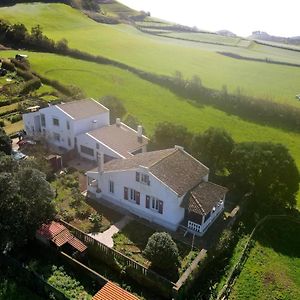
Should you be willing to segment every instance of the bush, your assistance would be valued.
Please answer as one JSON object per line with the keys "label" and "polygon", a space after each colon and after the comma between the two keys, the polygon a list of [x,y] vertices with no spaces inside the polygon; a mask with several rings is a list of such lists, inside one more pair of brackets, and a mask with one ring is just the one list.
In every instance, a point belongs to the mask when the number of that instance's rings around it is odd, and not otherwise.
{"label": "bush", "polygon": [[12,63],[8,60],[3,60],[2,63],[2,68],[3,68],[9,71],[13,72],[15,71],[15,67],[13,63]]}
{"label": "bush", "polygon": [[177,268],[179,264],[179,254],[178,249],[176,244],[168,233],[162,232],[157,232],[152,235],[148,240],[144,253],[145,257],[151,261],[153,267],[157,269],[166,270]]}
{"label": "bush", "polygon": [[21,120],[22,120],[22,115],[21,114],[18,114],[14,115],[10,117],[10,121],[11,123],[15,123]]}
{"label": "bush", "polygon": [[30,80],[25,83],[23,88],[21,92],[21,94],[27,94],[32,91],[39,89],[41,86],[41,80],[39,78],[35,78]]}
{"label": "bush", "polygon": [[0,127],[4,127],[5,125],[4,120],[2,119],[0,119]]}

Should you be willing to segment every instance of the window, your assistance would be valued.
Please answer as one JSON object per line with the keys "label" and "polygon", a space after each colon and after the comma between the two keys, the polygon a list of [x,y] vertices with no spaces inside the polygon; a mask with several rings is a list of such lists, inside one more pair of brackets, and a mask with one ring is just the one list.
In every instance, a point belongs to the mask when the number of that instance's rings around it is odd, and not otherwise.
{"label": "window", "polygon": [[109,181],[109,192],[113,194],[114,192],[114,182],[113,181]]}
{"label": "window", "polygon": [[162,201],[159,199],[158,198],[147,195],[146,196],[146,208],[150,209],[157,212],[161,214],[163,214],[163,201]]}
{"label": "window", "polygon": [[127,200],[128,200],[128,188],[126,187],[124,187],[124,199]]}
{"label": "window", "polygon": [[124,187],[124,198],[125,200],[129,200],[134,202],[138,205],[140,205],[140,192],[139,192],[135,190],[130,188]]}
{"label": "window", "polygon": [[55,141],[60,141],[60,134],[56,133],[53,133],[53,137]]}
{"label": "window", "polygon": [[68,138],[68,144],[71,148],[71,140],[72,139]]}
{"label": "window", "polygon": [[55,118],[53,118],[53,125],[55,126],[59,126],[59,119]]}
{"label": "window", "polygon": [[145,184],[150,185],[150,182],[149,175],[145,174],[141,174],[141,182]]}
{"label": "window", "polygon": [[66,122],[67,129],[70,130],[70,124],[68,120]]}
{"label": "window", "polygon": [[149,175],[138,172],[136,172],[136,181],[139,182],[149,185],[150,185],[150,182]]}
{"label": "window", "polygon": [[81,145],[80,148],[82,153],[86,154],[90,156],[94,156],[94,150],[91,148]]}
{"label": "window", "polygon": [[46,123],[45,116],[44,114],[41,114],[40,118],[41,116],[41,126],[46,127]]}
{"label": "window", "polygon": [[100,147],[99,143],[96,143],[96,149],[99,149]]}

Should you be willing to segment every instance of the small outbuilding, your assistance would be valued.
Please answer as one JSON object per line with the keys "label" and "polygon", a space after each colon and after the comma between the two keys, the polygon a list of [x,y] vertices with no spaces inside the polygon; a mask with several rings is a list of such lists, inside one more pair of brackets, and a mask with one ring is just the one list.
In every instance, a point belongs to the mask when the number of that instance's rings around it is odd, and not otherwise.
{"label": "small outbuilding", "polygon": [[73,235],[65,226],[57,222],[53,221],[47,224],[44,224],[37,230],[36,235],[36,239],[47,245],[54,246],[68,252],[79,252],[80,254],[84,253],[87,248],[87,246],[80,241],[80,240],[73,236]]}

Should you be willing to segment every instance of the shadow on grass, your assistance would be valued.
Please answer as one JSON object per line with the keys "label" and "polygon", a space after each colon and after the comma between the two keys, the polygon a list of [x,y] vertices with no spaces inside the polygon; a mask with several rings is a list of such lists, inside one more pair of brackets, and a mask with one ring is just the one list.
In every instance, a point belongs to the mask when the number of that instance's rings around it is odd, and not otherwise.
{"label": "shadow on grass", "polygon": [[295,257],[300,258],[300,224],[287,219],[274,219],[266,222],[258,231],[253,238],[257,241],[262,245],[273,249],[274,251],[290,257]]}

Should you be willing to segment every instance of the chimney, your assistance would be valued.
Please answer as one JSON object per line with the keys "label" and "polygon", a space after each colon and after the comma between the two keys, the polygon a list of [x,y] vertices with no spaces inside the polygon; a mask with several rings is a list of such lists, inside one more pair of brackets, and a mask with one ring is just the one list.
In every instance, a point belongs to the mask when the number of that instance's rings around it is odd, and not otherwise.
{"label": "chimney", "polygon": [[176,145],[175,146],[174,148],[179,150],[184,151],[184,147]]}
{"label": "chimney", "polygon": [[140,125],[138,125],[137,130],[137,134],[138,138],[142,138],[143,131],[143,127]]}
{"label": "chimney", "polygon": [[104,167],[104,156],[102,152],[101,153],[97,153],[98,170],[99,173],[103,173]]}
{"label": "chimney", "polygon": [[116,118],[116,125],[119,127],[121,124],[121,119],[120,118]]}
{"label": "chimney", "polygon": [[93,120],[92,123],[92,130],[97,128],[97,120]]}

